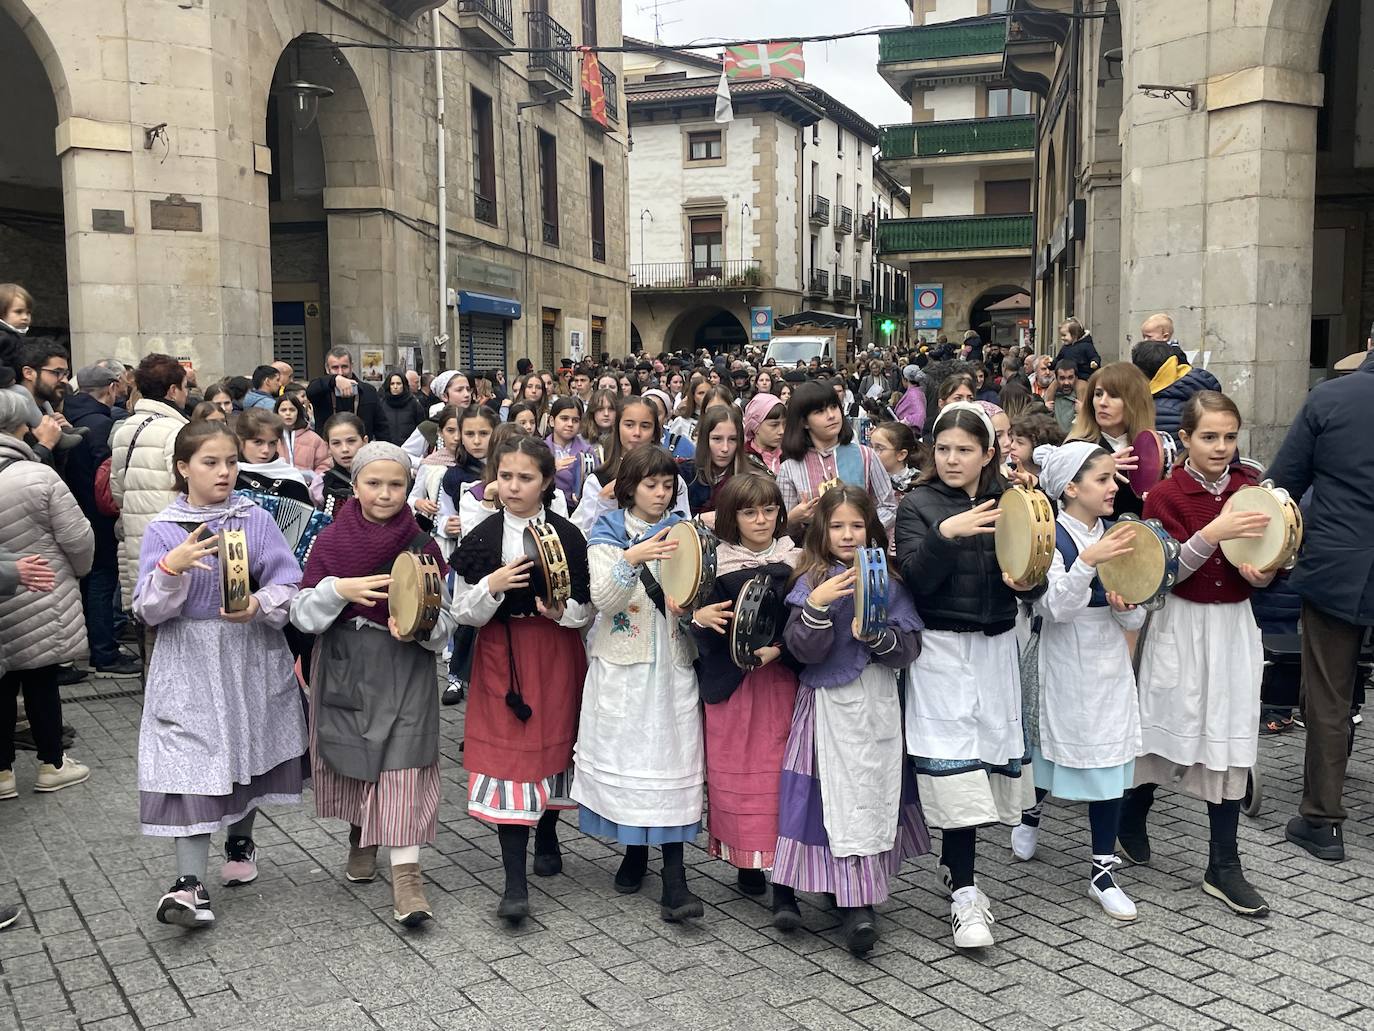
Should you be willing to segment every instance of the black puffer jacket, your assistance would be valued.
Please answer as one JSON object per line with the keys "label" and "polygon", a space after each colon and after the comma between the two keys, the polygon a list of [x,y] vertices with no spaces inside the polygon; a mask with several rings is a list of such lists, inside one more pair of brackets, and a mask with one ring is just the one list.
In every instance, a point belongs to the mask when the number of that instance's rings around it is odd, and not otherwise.
{"label": "black puffer jacket", "polygon": [[377,423],[379,438],[399,446],[407,440],[426,416],[418,399],[408,391],[404,396],[381,395]]}
{"label": "black puffer jacket", "polygon": [[1101,359],[1090,333],[1086,333],[1076,341],[1062,345],[1055,359],[1056,367],[1060,360],[1068,358],[1074,361],[1079,379],[1086,380],[1101,366]]}
{"label": "black puffer jacket", "polygon": [[896,519],[897,560],[903,579],[911,592],[917,610],[928,629],[999,634],[1015,627],[1017,599],[1029,600],[1044,592],[1044,586],[1019,595],[1003,584],[992,533],[954,540],[942,536],[937,528],[946,519],[1001,496],[1006,484],[999,481],[989,493],[970,499],[965,491],[952,488],[937,479],[914,488],[900,502]]}

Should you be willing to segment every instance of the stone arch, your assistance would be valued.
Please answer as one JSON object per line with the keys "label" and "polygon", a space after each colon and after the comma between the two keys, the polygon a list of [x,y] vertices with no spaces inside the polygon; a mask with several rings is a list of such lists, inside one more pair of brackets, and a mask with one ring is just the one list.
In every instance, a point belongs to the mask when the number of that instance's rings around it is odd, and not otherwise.
{"label": "stone arch", "polygon": [[[998,318],[995,313],[987,312],[990,306],[1020,294],[1029,295],[1028,286],[1003,283],[1002,284],[985,286],[970,305],[967,328],[976,331],[985,343],[996,341],[1005,343],[1009,341],[1001,339],[995,331],[995,327],[1004,325],[1008,320]],[[1027,316],[1029,313],[1029,305],[1027,305]]]}
{"label": "stone arch", "polygon": [[723,322],[726,315],[738,326],[739,339],[748,341],[747,318],[719,303],[705,302],[685,309],[676,316],[669,325],[663,337],[663,349],[669,351],[692,350],[699,346],[711,346],[703,341],[702,345],[697,343],[698,337],[709,323]]}
{"label": "stone arch", "polygon": [[44,68],[55,101],[59,123],[69,117],[72,112],[71,94],[63,63],[50,36],[26,0],[0,0],[0,12],[9,16],[28,43]]}

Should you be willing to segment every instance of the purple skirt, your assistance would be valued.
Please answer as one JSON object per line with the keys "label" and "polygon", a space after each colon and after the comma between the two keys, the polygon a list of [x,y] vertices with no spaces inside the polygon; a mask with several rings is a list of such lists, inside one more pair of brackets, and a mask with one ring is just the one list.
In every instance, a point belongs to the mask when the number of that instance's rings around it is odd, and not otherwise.
{"label": "purple skirt", "polygon": [[215,832],[239,821],[251,810],[265,804],[298,804],[301,800],[303,781],[302,760],[298,757],[285,761],[265,773],[253,776],[247,784],[236,784],[228,795],[169,794],[140,790],[140,821],[144,835],[182,837]]}

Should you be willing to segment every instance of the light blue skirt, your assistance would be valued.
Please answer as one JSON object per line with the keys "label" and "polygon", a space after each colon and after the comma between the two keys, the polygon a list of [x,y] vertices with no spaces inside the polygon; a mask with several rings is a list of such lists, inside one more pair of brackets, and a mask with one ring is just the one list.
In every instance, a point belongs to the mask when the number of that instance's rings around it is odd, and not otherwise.
{"label": "light blue skirt", "polygon": [[1069,801],[1101,801],[1121,798],[1133,782],[1135,761],[1106,768],[1083,769],[1058,765],[1045,758],[1038,747],[1032,747],[1033,759],[1032,766],[1036,788],[1047,791],[1056,798]]}
{"label": "light blue skirt", "polygon": [[583,833],[613,840],[622,845],[649,845],[658,846],[666,843],[691,842],[701,833],[702,821],[679,827],[643,827],[619,824],[600,815],[582,805],[579,814],[579,828]]}

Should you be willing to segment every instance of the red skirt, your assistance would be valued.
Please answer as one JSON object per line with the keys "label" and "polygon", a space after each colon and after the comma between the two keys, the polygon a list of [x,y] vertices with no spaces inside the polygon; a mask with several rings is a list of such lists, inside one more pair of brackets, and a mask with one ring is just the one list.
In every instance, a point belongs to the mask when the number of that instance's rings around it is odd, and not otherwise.
{"label": "red skirt", "polygon": [[778,836],[778,797],[780,777],[798,689],[796,674],[776,660],[746,676],[738,689],[724,702],[704,706],[705,749],[708,802],[708,828],[711,853],[740,868],[770,868]]}
{"label": "red skirt", "polygon": [[[495,620],[480,628],[476,638],[465,722],[464,769],[510,781],[533,782],[565,772],[571,765],[587,666],[585,651],[579,633],[541,616],[500,622]],[[505,701],[511,686],[511,654],[519,691],[532,713],[528,721],[520,721]]]}

